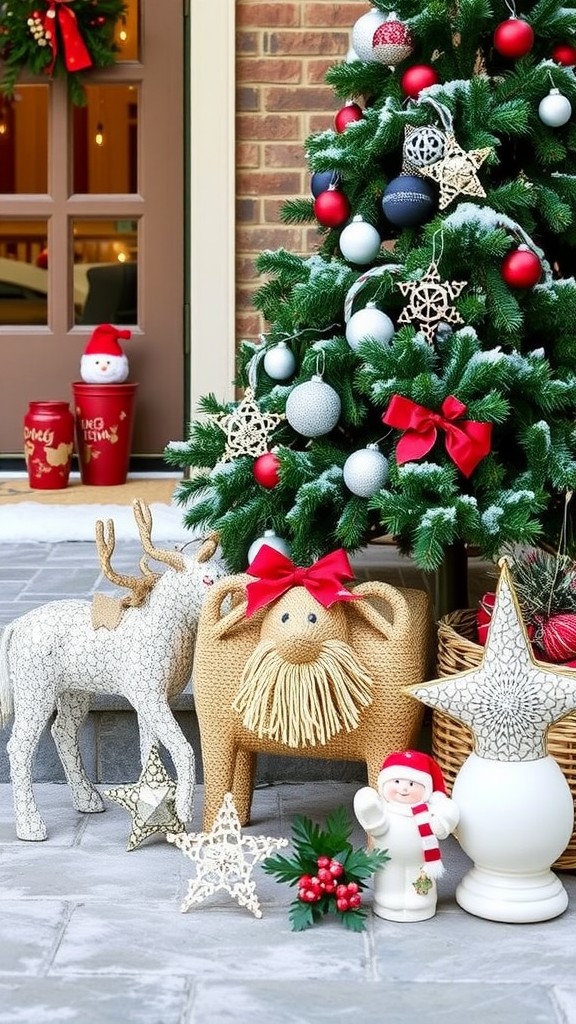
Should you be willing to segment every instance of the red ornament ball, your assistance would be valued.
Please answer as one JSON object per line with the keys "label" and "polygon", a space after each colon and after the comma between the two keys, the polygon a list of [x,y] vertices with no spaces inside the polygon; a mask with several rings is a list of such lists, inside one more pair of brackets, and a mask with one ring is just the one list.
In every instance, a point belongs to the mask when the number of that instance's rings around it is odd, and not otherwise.
{"label": "red ornament ball", "polygon": [[438,75],[434,68],[429,65],[419,64],[421,65],[414,65],[406,70],[401,78],[401,88],[405,95],[413,99],[417,98],[422,90],[438,83],[439,79]]}
{"label": "red ornament ball", "polygon": [[350,212],[350,204],[345,194],[335,189],[330,189],[321,193],[314,201],[314,214],[319,223],[325,227],[334,228],[340,227],[349,218]]}
{"label": "red ornament ball", "polygon": [[361,120],[363,115],[362,108],[357,104],[352,102],[347,104],[336,113],[334,120],[335,129],[340,133],[344,132],[349,124]]}
{"label": "red ornament ball", "polygon": [[551,53],[552,59],[561,65],[568,66],[572,66],[576,65],[576,48],[570,44],[566,43],[561,43],[554,46]]}
{"label": "red ornament ball", "polygon": [[519,288],[530,288],[537,284],[541,278],[542,270],[541,262],[536,254],[526,246],[521,246],[517,249],[510,251],[503,260],[501,271],[503,279],[510,287]]}
{"label": "red ornament ball", "polygon": [[534,31],[525,19],[513,17],[499,24],[495,30],[493,39],[496,50],[503,56],[514,59],[527,55],[532,49],[534,42]]}
{"label": "red ornament ball", "polygon": [[266,452],[257,458],[253,465],[253,475],[257,483],[266,488],[271,489],[275,487],[279,482],[279,474],[280,460],[276,454],[272,452]]}

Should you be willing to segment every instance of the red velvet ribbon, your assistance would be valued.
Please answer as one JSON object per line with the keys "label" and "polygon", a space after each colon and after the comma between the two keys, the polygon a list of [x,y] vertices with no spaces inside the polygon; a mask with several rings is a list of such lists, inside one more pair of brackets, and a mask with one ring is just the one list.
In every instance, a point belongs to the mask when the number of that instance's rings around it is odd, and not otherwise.
{"label": "red velvet ribbon", "polygon": [[406,431],[396,447],[396,459],[398,464],[416,460],[427,454],[435,444],[440,429],[446,436],[446,449],[451,459],[466,477],[470,476],[478,464],[491,450],[491,437],[492,425],[488,423],[462,419],[467,407],[453,396],[448,396],[442,404],[440,413],[432,411],[400,395],[394,395],[382,417],[384,424]]}
{"label": "red velvet ribbon", "polygon": [[268,545],[264,544],[248,567],[247,573],[258,578],[246,585],[248,601],[246,615],[250,616],[263,607],[274,601],[292,587],[304,586],[313,597],[327,609],[335,602],[358,599],[361,595],[355,595],[344,587],[345,581],[353,579],[354,574],[345,551],[338,549],[321,558],[308,568],[298,567],[287,557]]}
{"label": "red velvet ribbon", "polygon": [[92,66],[92,60],[80,32],[75,13],[68,5],[72,0],[48,0],[47,11],[44,20],[44,30],[50,32],[50,43],[52,54],[52,60],[48,70],[49,75],[53,72],[58,52],[58,33],[61,33],[65,66],[69,72],[75,72],[86,69]]}

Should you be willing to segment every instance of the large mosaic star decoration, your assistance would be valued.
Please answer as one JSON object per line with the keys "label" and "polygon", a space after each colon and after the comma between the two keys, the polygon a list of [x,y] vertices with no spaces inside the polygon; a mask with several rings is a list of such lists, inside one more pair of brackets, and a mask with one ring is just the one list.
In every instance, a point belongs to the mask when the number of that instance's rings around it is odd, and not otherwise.
{"label": "large mosaic star decoration", "polygon": [[483,659],[479,667],[426,684],[409,687],[406,691],[426,705],[440,710],[469,727],[473,733],[475,754],[491,760],[520,761],[535,760],[546,756],[546,735],[548,727],[576,708],[576,672],[536,661],[533,656],[508,566],[503,563],[497,589],[495,603]]}
{"label": "large mosaic star decoration", "polygon": [[398,318],[398,322],[409,324],[416,320],[420,330],[426,337],[429,343],[433,343],[436,330],[440,323],[463,323],[460,313],[450,304],[459,295],[468,282],[462,281],[445,282],[441,280],[436,263],[432,262],[422,277],[418,280],[397,283],[397,287],[405,297],[409,297],[409,302]]}
{"label": "large mosaic star decoration", "polygon": [[175,807],[176,782],[170,777],[162,761],[157,747],[152,747],[147,761],[137,782],[129,785],[122,785],[104,791],[104,795],[129,811],[132,817],[132,829],[126,849],[132,851],[151,835],[185,832],[185,824],[178,818]]}
{"label": "large mosaic star decoration", "polygon": [[254,866],[276,850],[288,845],[288,839],[259,836],[242,835],[240,823],[231,792],[227,793],[210,832],[167,835],[168,842],[172,843],[196,864],[196,877],[190,880],[187,894],[180,908],[185,913],[192,905],[200,903],[218,891],[224,891],[258,918],[262,915],[252,874]]}
{"label": "large mosaic star decoration", "polygon": [[226,434],[227,442],[224,452],[221,458],[221,462],[228,462],[240,456],[247,455],[257,457],[269,451],[271,434],[285,417],[280,414],[262,412],[254,396],[253,388],[248,387],[242,400],[232,413],[214,416],[218,425]]}
{"label": "large mosaic star decoration", "polygon": [[454,135],[450,134],[446,139],[446,145],[443,157],[435,163],[420,168],[419,173],[437,182],[440,188],[439,203],[439,209],[444,209],[460,194],[483,197],[486,193],[478,178],[477,171],[491,152],[491,146],[469,151],[465,151],[458,143]]}

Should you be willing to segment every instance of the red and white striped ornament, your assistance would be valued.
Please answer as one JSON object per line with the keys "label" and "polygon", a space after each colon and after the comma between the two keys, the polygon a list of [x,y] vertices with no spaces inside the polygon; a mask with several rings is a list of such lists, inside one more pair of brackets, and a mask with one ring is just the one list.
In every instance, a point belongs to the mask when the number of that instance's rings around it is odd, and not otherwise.
{"label": "red and white striped ornament", "polygon": [[380,62],[387,66],[394,67],[402,62],[413,52],[414,44],[412,35],[407,27],[399,20],[395,14],[390,14],[386,20],[375,30],[372,42],[373,55]]}

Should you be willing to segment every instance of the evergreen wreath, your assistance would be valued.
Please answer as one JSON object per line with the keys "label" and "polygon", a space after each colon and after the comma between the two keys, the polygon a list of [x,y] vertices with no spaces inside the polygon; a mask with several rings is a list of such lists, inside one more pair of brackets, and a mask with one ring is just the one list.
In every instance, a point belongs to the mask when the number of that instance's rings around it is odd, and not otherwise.
{"label": "evergreen wreath", "polygon": [[305,816],[295,815],[292,825],[292,842],[295,855],[291,858],[280,855],[268,857],[262,863],[262,870],[291,885],[298,885],[298,895],[290,905],[289,917],[293,931],[303,931],[318,921],[327,913],[334,914],[348,930],[359,932],[364,930],[366,913],[361,904],[365,880],[390,859],[385,850],[372,851],[355,850],[349,840],[352,829],[346,810],[342,806],[327,817],[324,830]]}
{"label": "evergreen wreath", "polygon": [[34,75],[67,76],[71,101],[78,106],[86,104],[86,97],[79,75],[90,68],[104,68],[114,64],[118,48],[114,42],[114,32],[117,21],[126,15],[126,6],[123,0],[13,0],[0,4],[0,56],[3,74],[0,84],[0,92],[11,98],[19,75],[23,69]]}

